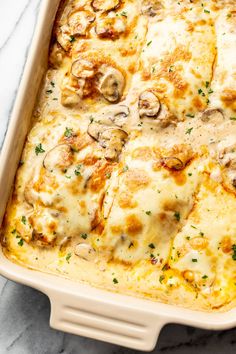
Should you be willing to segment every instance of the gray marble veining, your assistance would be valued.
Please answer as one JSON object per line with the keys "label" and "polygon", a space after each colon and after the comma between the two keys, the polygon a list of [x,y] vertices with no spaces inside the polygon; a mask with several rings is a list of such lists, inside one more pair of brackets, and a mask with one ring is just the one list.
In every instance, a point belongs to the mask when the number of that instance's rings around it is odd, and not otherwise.
{"label": "gray marble veining", "polygon": [[[12,282],[0,277],[0,354],[98,354],[138,354],[138,352],[85,338],[62,333],[49,328],[50,304],[46,296],[32,289]],[[0,146],[3,141],[14,101],[32,36],[40,3],[40,0],[0,0],[0,75],[1,79],[0,90]],[[236,354],[236,329],[218,332],[208,331],[177,325],[168,325],[162,331],[156,348],[152,353],[179,354],[220,354],[224,353],[231,354]]]}

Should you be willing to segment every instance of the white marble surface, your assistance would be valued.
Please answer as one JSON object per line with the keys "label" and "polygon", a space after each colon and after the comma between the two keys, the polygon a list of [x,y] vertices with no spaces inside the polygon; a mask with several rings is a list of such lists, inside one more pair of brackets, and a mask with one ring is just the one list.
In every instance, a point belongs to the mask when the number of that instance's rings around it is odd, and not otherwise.
{"label": "white marble surface", "polygon": [[[62,333],[49,328],[50,303],[47,297],[40,293],[27,287],[8,281],[0,276],[0,354],[60,354],[135,354],[139,352],[84,338]],[[41,0],[0,0],[0,122],[0,146],[3,140],[26,58]],[[225,352],[232,354],[236,354],[236,329],[219,332],[207,331],[176,325],[169,325],[163,329],[154,353],[179,354],[221,354]]]}

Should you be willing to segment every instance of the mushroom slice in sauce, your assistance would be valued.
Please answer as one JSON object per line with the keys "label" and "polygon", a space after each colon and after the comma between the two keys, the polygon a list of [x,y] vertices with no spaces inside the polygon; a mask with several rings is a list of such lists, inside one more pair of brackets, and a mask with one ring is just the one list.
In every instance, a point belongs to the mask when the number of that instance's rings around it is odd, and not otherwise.
{"label": "mushroom slice in sauce", "polygon": [[155,119],[157,117],[161,107],[160,102],[158,98],[155,94],[150,91],[145,91],[140,95],[139,100],[139,112],[140,118],[145,118],[145,117],[149,118],[153,118]]}
{"label": "mushroom slice in sauce", "polygon": [[102,11],[104,12],[116,9],[117,8],[120,6],[121,2],[120,0],[93,0],[91,3],[91,4],[95,11]]}
{"label": "mushroom slice in sauce", "polygon": [[117,128],[109,128],[104,131],[100,134],[99,141],[100,145],[106,149],[105,154],[105,158],[109,160],[116,160],[120,154],[125,143],[127,139],[128,135],[124,130]]}
{"label": "mushroom slice in sauce", "polygon": [[73,107],[80,103],[82,97],[73,90],[68,88],[64,88],[61,93],[61,104],[66,107]]}
{"label": "mushroom slice in sauce", "polygon": [[164,157],[162,160],[165,166],[171,169],[180,170],[184,168],[185,166],[183,162],[183,160],[182,162],[179,158],[172,156],[170,157]]}
{"label": "mushroom slice in sauce", "polygon": [[74,36],[79,35],[77,36],[82,36],[86,35],[88,29],[90,24],[95,20],[95,16],[92,12],[88,11],[77,11],[70,14],[70,15],[68,19],[68,23],[70,30],[70,34]]}
{"label": "mushroom slice in sauce", "polygon": [[94,65],[89,61],[85,59],[77,59],[72,63],[71,70],[71,74],[76,78],[84,78],[82,79],[90,78],[94,76]]}
{"label": "mushroom slice in sauce", "polygon": [[73,157],[70,146],[66,144],[60,144],[55,147],[48,152],[45,157],[43,162],[43,166],[50,172],[53,172],[55,168],[61,169],[65,169],[71,165],[73,161],[72,162]]}
{"label": "mushroom slice in sauce", "polygon": [[104,125],[92,122],[89,126],[88,129],[88,134],[92,137],[105,149],[106,149],[105,154],[105,158],[109,160],[113,160],[117,159],[122,150],[123,147],[128,137],[128,134],[123,130],[119,128],[115,127],[111,127]]}
{"label": "mushroom slice in sauce", "polygon": [[71,38],[68,26],[62,26],[60,29],[60,31],[57,36],[57,41],[63,49],[67,52],[71,49],[72,44],[71,42]]}
{"label": "mushroom slice in sauce", "polygon": [[124,33],[126,29],[126,25],[124,20],[122,18],[114,17],[110,17],[112,18],[106,17],[108,18],[101,19],[97,22],[96,29],[96,34],[101,38],[109,38],[113,40],[119,38],[120,34]]}
{"label": "mushroom slice in sauce", "polygon": [[224,115],[222,110],[220,109],[207,109],[202,113],[201,120],[204,122],[213,122],[222,121],[224,119]]}
{"label": "mushroom slice in sauce", "polygon": [[148,16],[152,17],[156,16],[159,11],[160,10],[162,9],[162,5],[160,1],[156,0],[145,0],[143,1],[142,12],[143,14]]}
{"label": "mushroom slice in sauce", "polygon": [[123,93],[124,88],[125,84],[125,79],[122,73],[118,70],[110,66],[104,65],[102,65],[100,69],[100,73],[102,74],[101,79],[100,77],[98,88],[100,92],[107,101],[115,103],[115,102],[119,101]]}
{"label": "mushroom slice in sauce", "polygon": [[115,124],[117,126],[121,128],[124,127],[127,121],[127,119],[130,113],[129,107],[125,105],[113,105],[111,106],[110,106],[103,111],[99,117],[99,121],[107,125]]}
{"label": "mushroom slice in sauce", "polygon": [[95,260],[96,252],[89,244],[83,243],[79,243],[81,244],[76,245],[74,252],[76,256],[77,256],[87,261],[93,261]]}
{"label": "mushroom slice in sauce", "polygon": [[171,150],[167,152],[167,156],[163,156],[161,160],[164,165],[165,166],[171,169],[177,170],[181,170],[184,169],[188,162],[192,159],[194,154],[192,149],[190,145],[184,144],[179,144],[181,145],[177,145],[173,146]]}

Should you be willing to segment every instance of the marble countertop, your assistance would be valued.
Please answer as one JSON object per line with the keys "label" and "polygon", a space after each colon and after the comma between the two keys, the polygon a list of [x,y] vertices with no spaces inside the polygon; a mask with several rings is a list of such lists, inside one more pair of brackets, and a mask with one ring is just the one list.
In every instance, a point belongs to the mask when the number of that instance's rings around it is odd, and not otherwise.
{"label": "marble countertop", "polygon": [[[134,354],[139,352],[121,347],[63,333],[49,328],[50,303],[46,296],[32,289],[12,282],[0,276],[0,354],[10,353],[15,354],[121,354]],[[0,75],[1,79],[0,90],[0,146],[2,145],[7,127],[9,118],[17,91],[35,24],[41,0],[0,0]],[[232,354],[236,354],[236,329],[218,332],[208,331],[177,325],[168,325],[162,331],[156,348],[152,353],[181,354],[221,354],[225,352]]]}

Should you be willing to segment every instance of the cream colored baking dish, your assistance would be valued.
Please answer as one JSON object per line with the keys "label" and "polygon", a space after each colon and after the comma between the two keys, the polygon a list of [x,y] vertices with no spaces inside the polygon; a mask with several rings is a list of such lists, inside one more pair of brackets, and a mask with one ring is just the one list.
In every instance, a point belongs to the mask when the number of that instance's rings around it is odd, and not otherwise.
{"label": "cream colored baking dish", "polygon": [[[195,326],[207,329],[226,329],[236,325],[236,309],[223,313],[208,313],[193,311],[173,306],[116,294],[100,290],[78,283],[54,276],[27,269],[10,262],[0,250],[0,273],[10,279],[40,290],[50,298],[51,306],[51,315],[50,324],[54,328],[68,332],[93,338],[141,350],[152,350],[155,346],[161,329],[168,323],[177,323]],[[21,154],[26,135],[29,129],[31,117],[38,89],[47,64],[48,54],[51,32],[55,16],[60,0],[43,0],[37,26],[17,98],[15,104],[5,142],[2,150],[0,164],[0,187],[0,217],[2,221],[5,210],[6,204],[10,194],[15,174]]]}

